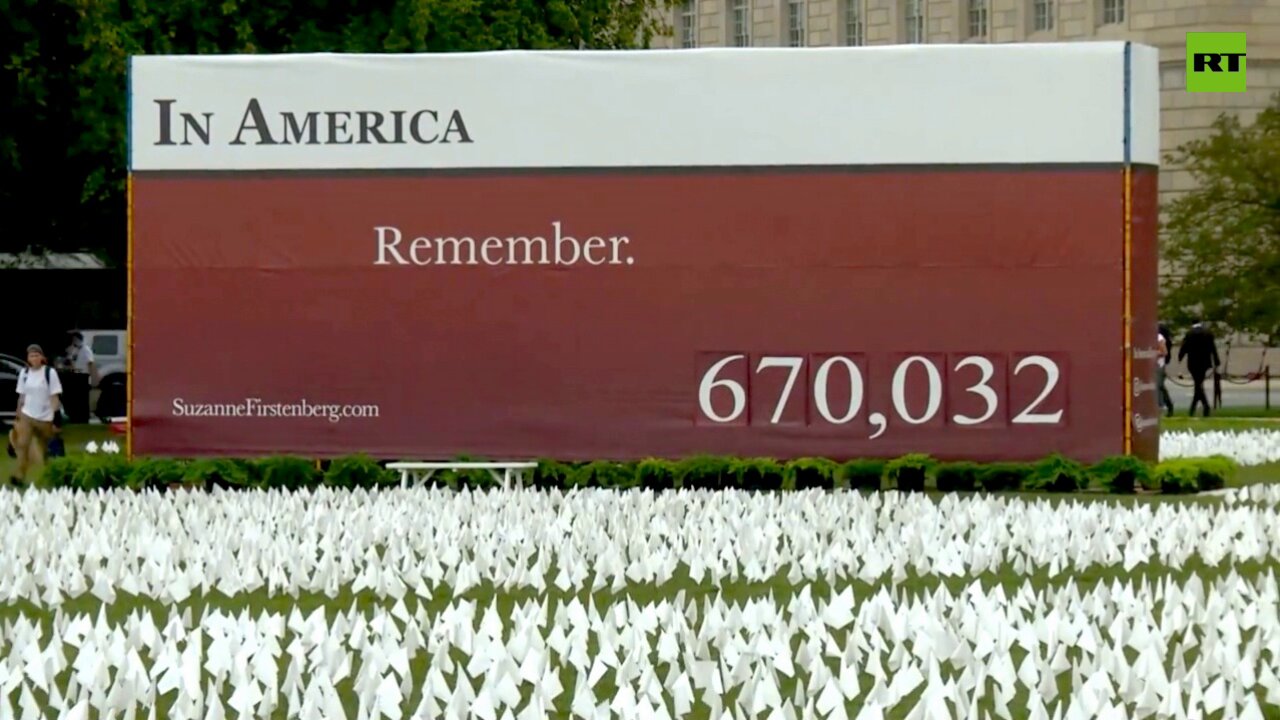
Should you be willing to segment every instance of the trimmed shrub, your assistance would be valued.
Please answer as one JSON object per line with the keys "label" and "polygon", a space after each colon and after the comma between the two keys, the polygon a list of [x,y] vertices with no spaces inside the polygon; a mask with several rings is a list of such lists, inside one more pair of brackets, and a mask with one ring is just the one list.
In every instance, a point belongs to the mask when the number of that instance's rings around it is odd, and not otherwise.
{"label": "trimmed shrub", "polygon": [[924,490],[927,482],[937,466],[936,460],[926,454],[909,454],[889,462],[884,468],[884,478],[887,488],[905,492],[920,492]]}
{"label": "trimmed shrub", "polygon": [[[466,489],[481,490],[501,485],[487,469],[464,468],[455,470],[447,469],[437,471],[432,475],[430,483],[437,487],[447,487],[453,489]],[[464,455],[454,457],[453,462],[461,463],[482,462],[479,459]]]}
{"label": "trimmed shrub", "polygon": [[1186,459],[1177,459],[1159,463],[1154,472],[1154,479],[1162,493],[1169,494],[1178,494],[1193,493],[1199,491],[1199,476],[1200,468],[1194,461]]}
{"label": "trimmed shrub", "polygon": [[382,485],[393,485],[398,483],[398,476],[384,468],[376,461],[367,455],[357,454],[333,459],[324,475],[323,483],[331,487],[352,489],[359,488],[373,488]]}
{"label": "trimmed shrub", "polygon": [[215,488],[242,488],[253,487],[255,483],[245,464],[228,458],[202,458],[192,462],[185,467],[183,483],[190,486],[203,487],[207,490]]}
{"label": "trimmed shrub", "polygon": [[75,487],[74,480],[76,472],[82,463],[85,456],[62,456],[48,459],[42,470],[41,477],[44,485],[51,488]]}
{"label": "trimmed shrub", "polygon": [[636,466],[635,476],[638,486],[646,489],[658,491],[667,490],[677,487],[676,464],[666,460],[654,458],[642,459]]}
{"label": "trimmed shrub", "polygon": [[638,486],[634,467],[628,464],[606,461],[595,461],[582,466],[574,471],[570,479],[570,485],[577,487],[592,487],[618,489],[626,489]]}
{"label": "trimmed shrub", "polygon": [[935,479],[937,490],[945,492],[969,492],[976,491],[979,486],[979,477],[983,466],[970,462],[949,462],[937,466]]}
{"label": "trimmed shrub", "polygon": [[138,460],[133,463],[126,482],[127,487],[138,490],[151,489],[165,490],[172,486],[183,484],[186,473],[186,466],[181,460],[157,458],[146,458]]}
{"label": "trimmed shrub", "polygon": [[1083,466],[1079,463],[1056,454],[1034,464],[1027,479],[1026,489],[1037,491],[1060,492],[1076,492],[1087,486],[1087,475]]}
{"label": "trimmed shrub", "polygon": [[768,458],[746,458],[732,462],[731,469],[736,487],[748,490],[760,491],[779,490],[784,487],[785,475],[784,466],[778,461]]}
{"label": "trimmed shrub", "polygon": [[847,488],[857,490],[880,490],[887,465],[886,461],[875,459],[850,460],[841,466],[840,473]]}
{"label": "trimmed shrub", "polygon": [[268,488],[277,488],[291,490],[314,487],[320,482],[321,474],[314,462],[305,458],[290,456],[280,456],[260,459],[256,464],[261,486]]}
{"label": "trimmed shrub", "polygon": [[681,488],[717,490],[729,487],[735,478],[732,463],[728,458],[703,455],[688,458],[679,462],[676,466],[676,480]]}
{"label": "trimmed shrub", "polygon": [[123,455],[114,454],[84,455],[75,470],[71,481],[73,487],[84,490],[110,489],[125,486],[126,480],[131,470],[130,464]]}
{"label": "trimmed shrub", "polygon": [[989,492],[999,492],[1019,490],[1026,486],[1031,470],[1031,466],[1025,463],[1004,462],[984,465],[978,475],[978,481],[983,490]]}
{"label": "trimmed shrub", "polygon": [[571,464],[565,463],[550,459],[539,459],[536,467],[533,471],[531,480],[534,487],[544,489],[550,489],[567,487],[571,475],[575,469]]}
{"label": "trimmed shrub", "polygon": [[785,474],[783,488],[788,489],[802,490],[817,489],[835,489],[842,468],[833,461],[823,458],[799,458],[788,463],[785,468]]}
{"label": "trimmed shrub", "polygon": [[1222,489],[1233,476],[1237,466],[1231,459],[1221,456],[1215,456],[1206,458],[1184,458],[1169,460],[1161,463],[1155,468],[1154,477],[1162,493],[1175,494],[1191,493]]}
{"label": "trimmed shrub", "polygon": [[1199,458],[1195,459],[1198,468],[1197,479],[1198,491],[1206,491],[1223,489],[1234,476],[1239,465],[1226,456],[1216,455],[1206,458]]}
{"label": "trimmed shrub", "polygon": [[1151,481],[1151,471],[1147,464],[1137,458],[1130,456],[1117,456],[1105,459],[1089,469],[1088,474],[1099,484],[1109,492],[1119,494],[1135,493],[1137,487],[1148,487]]}
{"label": "trimmed shrub", "polygon": [[[1032,490],[1067,492],[1083,489],[1091,479],[1112,493],[1131,493],[1138,484],[1168,492],[1191,492],[1224,488],[1238,467],[1224,456],[1163,462],[1156,471],[1136,458],[1124,456],[1109,458],[1088,468],[1057,454],[1034,464],[1012,463],[981,464],[967,461],[940,463],[926,454],[912,454],[890,461],[875,459],[853,460],[840,464],[826,458],[798,458],[785,463],[769,458],[735,458],[703,455],[675,461],[649,457],[638,462],[595,461],[586,464],[541,460],[530,476],[533,486],[546,489],[588,487],[623,489],[641,487],[656,491],[683,488],[713,490],[734,487],[755,491],[826,489],[841,487],[856,489],[919,491],[932,485],[945,492]],[[76,455],[52,459],[45,465],[41,484],[54,487],[164,489],[177,485],[196,487],[301,489],[322,484],[333,487],[370,489],[397,485],[400,476],[366,455],[351,455],[330,461],[326,471],[319,471],[312,460],[291,456],[269,457],[252,461],[223,458],[188,460],[144,458],[129,462],[120,455]],[[433,475],[434,484],[456,488],[483,489],[499,484],[487,470],[442,471]]]}

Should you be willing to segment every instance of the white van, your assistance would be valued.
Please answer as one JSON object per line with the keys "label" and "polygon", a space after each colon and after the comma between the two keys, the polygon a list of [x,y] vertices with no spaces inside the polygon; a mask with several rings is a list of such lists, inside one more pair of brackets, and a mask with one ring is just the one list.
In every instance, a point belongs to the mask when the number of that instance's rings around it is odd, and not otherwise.
{"label": "white van", "polygon": [[[125,330],[81,330],[85,346],[92,351],[101,383],[105,383],[111,376],[113,381],[123,382],[127,369],[127,334]],[[118,379],[112,376],[119,375]]]}

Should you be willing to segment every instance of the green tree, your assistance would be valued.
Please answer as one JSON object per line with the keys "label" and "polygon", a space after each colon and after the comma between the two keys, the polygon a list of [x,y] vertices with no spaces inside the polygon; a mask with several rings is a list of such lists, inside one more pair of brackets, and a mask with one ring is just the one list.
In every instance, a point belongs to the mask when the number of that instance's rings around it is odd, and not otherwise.
{"label": "green tree", "polygon": [[1208,137],[1187,143],[1166,158],[1167,163],[1189,170],[1197,188],[1170,203],[1166,210],[1166,237],[1162,250],[1174,273],[1167,282],[1161,308],[1170,321],[1183,323],[1197,316],[1233,331],[1255,335],[1271,346],[1280,340],[1280,94],[1247,126],[1232,114],[1218,117]]}
{"label": "green tree", "polygon": [[68,142],[79,134],[74,112],[78,89],[71,80],[82,55],[73,43],[79,21],[72,5],[56,0],[0,0],[0,209],[5,225],[0,234],[0,252],[18,252],[30,247],[55,250],[70,249],[60,239],[79,236],[81,190],[85,168],[76,167],[68,151]]}
{"label": "green tree", "polygon": [[129,56],[144,54],[331,52],[448,52],[511,49],[643,48],[667,28],[658,9],[670,6],[672,0],[0,0],[0,211],[6,219],[6,231],[0,235],[0,252],[13,252],[28,247],[47,250],[93,249],[118,263],[123,261],[126,248],[126,76]]}

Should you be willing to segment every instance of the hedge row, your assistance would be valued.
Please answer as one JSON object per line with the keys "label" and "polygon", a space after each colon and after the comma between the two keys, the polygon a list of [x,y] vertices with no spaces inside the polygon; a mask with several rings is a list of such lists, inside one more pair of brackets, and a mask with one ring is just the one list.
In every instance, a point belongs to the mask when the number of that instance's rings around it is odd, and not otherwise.
{"label": "hedge row", "polygon": [[[825,459],[807,458],[784,462],[765,458],[730,458],[703,456],[677,461],[650,459],[632,463],[601,461],[580,464],[543,460],[526,481],[539,488],[597,488],[797,490],[846,488],[850,489],[918,491],[1027,491],[1074,492],[1097,487],[1111,493],[1134,493],[1137,488],[1166,493],[1186,493],[1223,488],[1237,467],[1226,457],[1173,460],[1152,466],[1132,457],[1114,457],[1089,466],[1056,455],[1034,463],[1004,463],[940,462],[927,455],[915,454],[891,460],[857,460],[840,463]],[[315,461],[296,457],[270,457],[256,460],[218,459],[179,460],[146,458],[129,461],[119,455],[77,455],[53,459],[45,468],[45,485],[88,490],[114,488],[267,488],[296,489],[324,486],[340,488],[372,488],[397,486],[400,477],[368,456],[356,455],[329,461],[322,470]],[[431,478],[434,486],[481,489],[496,485],[491,475],[483,470],[441,471]]]}

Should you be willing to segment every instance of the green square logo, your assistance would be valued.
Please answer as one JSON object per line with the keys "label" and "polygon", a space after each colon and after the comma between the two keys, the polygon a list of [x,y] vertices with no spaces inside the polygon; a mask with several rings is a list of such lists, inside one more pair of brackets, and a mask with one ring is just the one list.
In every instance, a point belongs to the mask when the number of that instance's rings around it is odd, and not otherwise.
{"label": "green square logo", "polygon": [[1235,33],[1209,32],[1188,32],[1186,36],[1186,86],[1188,92],[1244,92],[1246,88],[1246,34],[1242,32]]}

